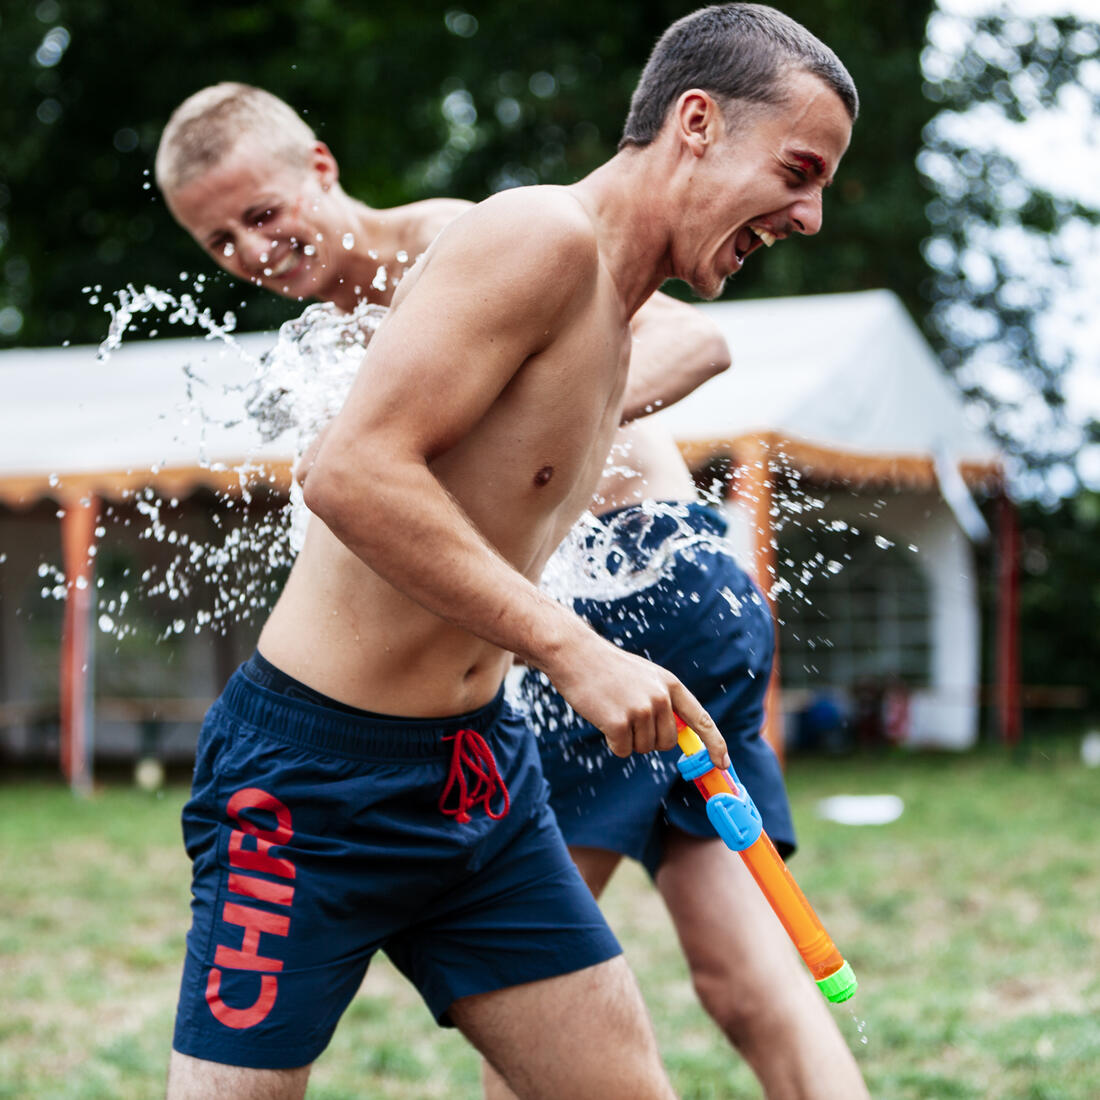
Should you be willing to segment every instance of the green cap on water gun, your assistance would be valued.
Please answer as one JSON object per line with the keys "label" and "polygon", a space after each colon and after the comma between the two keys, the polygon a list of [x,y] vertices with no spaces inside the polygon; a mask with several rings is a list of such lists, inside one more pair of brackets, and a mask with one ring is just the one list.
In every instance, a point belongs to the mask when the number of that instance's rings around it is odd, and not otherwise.
{"label": "green cap on water gun", "polygon": [[827,977],[817,981],[819,988],[828,1001],[832,1003],[840,1003],[852,998],[858,987],[858,983],[851,965],[846,960],[839,969]]}

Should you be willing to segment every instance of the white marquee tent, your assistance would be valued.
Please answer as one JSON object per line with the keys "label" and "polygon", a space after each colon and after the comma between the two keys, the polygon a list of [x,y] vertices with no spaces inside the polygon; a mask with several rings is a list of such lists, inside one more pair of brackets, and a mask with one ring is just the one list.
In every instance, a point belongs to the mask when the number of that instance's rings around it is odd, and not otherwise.
{"label": "white marquee tent", "polygon": [[[674,407],[659,413],[694,465],[723,453],[744,466],[741,490],[755,480],[755,527],[767,527],[768,487],[759,475],[776,458],[821,484],[891,484],[950,502],[927,517],[902,507],[882,520],[929,547],[921,560],[930,570],[936,608],[937,670],[914,739],[962,746],[974,739],[975,706],[955,707],[953,719],[935,700],[952,693],[974,700],[977,687],[977,615],[969,545],[962,529],[977,537],[982,531],[965,484],[996,484],[1002,473],[997,449],[968,418],[942,369],[898,300],[887,291],[702,305],[723,328],[732,351],[734,367]],[[88,717],[86,686],[80,682],[81,623],[89,617],[77,581],[88,574],[98,507],[147,486],[180,498],[200,487],[239,491],[243,462],[251,477],[287,489],[291,456],[285,439],[264,443],[244,411],[244,398],[262,352],[274,344],[274,334],[256,334],[224,342],[201,338],[127,341],[101,362],[94,347],[10,350],[0,353],[0,504],[14,515],[45,499],[59,503],[69,585],[61,715],[70,741]],[[80,745],[71,749],[70,769],[79,768]],[[757,540],[757,552],[766,558],[768,539]]]}

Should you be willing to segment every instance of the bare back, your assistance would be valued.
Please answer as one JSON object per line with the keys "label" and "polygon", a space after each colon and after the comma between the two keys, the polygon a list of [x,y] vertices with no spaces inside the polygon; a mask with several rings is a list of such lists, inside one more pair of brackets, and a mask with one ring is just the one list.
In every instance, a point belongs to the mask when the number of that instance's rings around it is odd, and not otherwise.
{"label": "bare back", "polygon": [[[373,340],[340,421],[360,437],[342,444],[355,449],[362,479],[385,478],[391,450],[411,436],[424,453],[427,469],[494,551],[530,581],[536,581],[547,558],[589,501],[620,419],[630,346],[628,317],[610,274],[600,262],[596,230],[581,204],[564,189],[541,188],[496,197],[452,223],[400,285],[389,316]],[[259,640],[263,654],[285,671],[335,699],[376,712],[424,717],[460,713],[485,703],[498,690],[511,655],[431,612],[382,578],[315,517],[290,579]],[[499,237],[533,221],[570,239],[562,251],[549,244],[523,257],[527,269],[492,262],[514,250],[514,242]],[[426,545],[416,530],[390,532],[390,538],[446,572],[448,547]],[[437,334],[469,331],[469,347],[440,344]]]}

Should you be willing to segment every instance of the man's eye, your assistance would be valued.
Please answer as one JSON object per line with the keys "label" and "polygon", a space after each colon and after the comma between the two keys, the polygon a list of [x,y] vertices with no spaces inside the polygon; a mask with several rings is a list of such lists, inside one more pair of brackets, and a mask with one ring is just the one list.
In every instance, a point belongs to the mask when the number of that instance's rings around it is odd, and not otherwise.
{"label": "man's eye", "polygon": [[268,221],[272,220],[278,214],[278,208],[269,208],[257,214],[253,218],[253,222],[257,227],[262,226]]}
{"label": "man's eye", "polygon": [[805,170],[793,165],[788,165],[787,169],[801,184],[807,181],[808,176]]}

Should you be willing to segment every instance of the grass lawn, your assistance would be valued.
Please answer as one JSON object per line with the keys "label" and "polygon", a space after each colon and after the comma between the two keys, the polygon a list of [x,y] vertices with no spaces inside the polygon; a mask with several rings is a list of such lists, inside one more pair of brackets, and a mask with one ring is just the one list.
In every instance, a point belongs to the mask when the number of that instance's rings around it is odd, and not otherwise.
{"label": "grass lawn", "polygon": [[[788,773],[802,847],[791,869],[862,982],[855,1000],[832,1010],[863,1068],[873,1096],[886,1100],[1093,1100],[1100,1095],[1100,893],[1095,834],[1100,811],[1100,772],[1084,769],[1069,741],[1014,762],[995,752],[955,757],[796,760]],[[179,837],[180,786],[153,797],[118,784],[80,802],[57,784],[0,784],[0,1100],[147,1100],[162,1093],[187,912],[188,869]],[[480,1095],[477,1059],[455,1033],[437,1030],[413,989],[380,959],[313,1073],[312,1100],[474,1098]],[[627,866],[613,882],[604,905],[643,986],[675,1085],[685,1100],[760,1096],[754,1080],[696,1005],[664,910],[640,871]],[[825,795],[890,792],[905,800],[903,817],[886,827],[845,827],[816,819],[814,803]]]}

